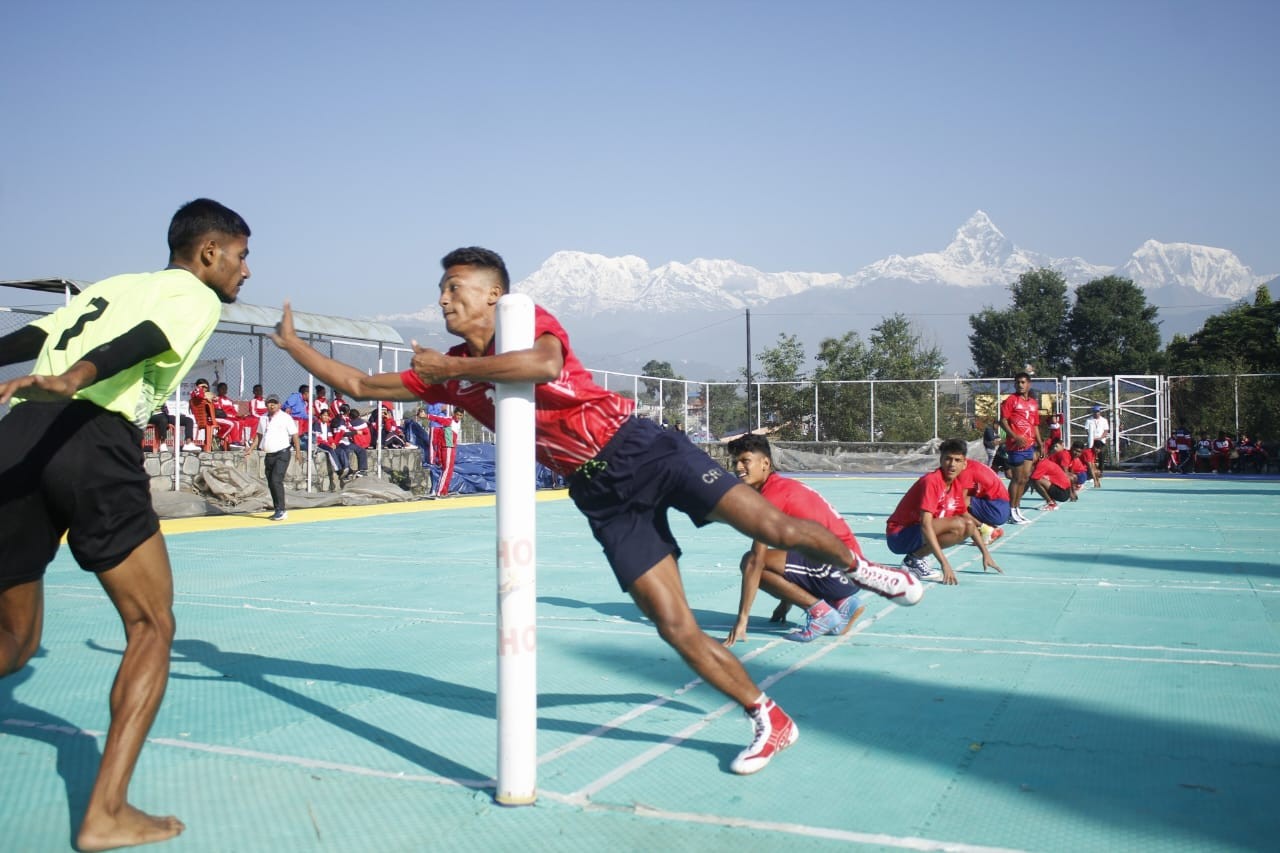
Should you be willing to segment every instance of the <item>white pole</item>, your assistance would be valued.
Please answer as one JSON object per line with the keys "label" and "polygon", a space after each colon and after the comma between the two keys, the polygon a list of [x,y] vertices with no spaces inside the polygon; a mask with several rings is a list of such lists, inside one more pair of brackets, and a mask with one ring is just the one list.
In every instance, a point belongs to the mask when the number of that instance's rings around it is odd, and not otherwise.
{"label": "white pole", "polygon": [[[182,452],[181,448],[183,444],[182,431],[183,426],[181,412],[179,407],[182,384],[180,380],[174,391],[174,413],[175,417],[174,428],[173,454],[174,470],[174,483],[173,488],[174,492],[180,491],[180,471],[182,463]],[[194,435],[190,438],[194,440]]]}
{"label": "white pole", "polygon": [[[506,806],[528,805],[536,801],[537,723],[536,650],[535,410],[532,383],[505,383],[496,385],[496,425],[497,529],[498,762],[496,802]],[[533,347],[534,309],[532,300],[524,294],[508,294],[500,299],[497,311],[497,354]]]}

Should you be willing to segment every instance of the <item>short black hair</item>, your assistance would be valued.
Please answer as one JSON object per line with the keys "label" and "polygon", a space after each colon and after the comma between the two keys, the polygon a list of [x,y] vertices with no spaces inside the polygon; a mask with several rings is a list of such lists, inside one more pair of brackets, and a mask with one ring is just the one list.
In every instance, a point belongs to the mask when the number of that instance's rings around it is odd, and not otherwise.
{"label": "short black hair", "polygon": [[771,448],[768,439],[762,435],[750,433],[731,440],[726,447],[730,457],[734,459],[745,452],[756,452],[761,454],[772,462]]}
{"label": "short black hair", "polygon": [[967,458],[968,454],[968,445],[963,439],[955,438],[951,438],[942,442],[939,448],[939,455],[941,459],[952,455],[959,455]]}
{"label": "short black hair", "polygon": [[192,254],[201,238],[210,233],[220,233],[236,237],[249,237],[251,232],[245,220],[236,212],[213,200],[206,198],[198,198],[183,205],[173,216],[168,231],[168,245],[171,259],[186,258]]}
{"label": "short black hair", "polygon": [[1015,381],[1021,379],[1025,378],[1029,381],[1032,379],[1029,373],[1025,371],[1021,371],[1014,374]]}
{"label": "short black hair", "polygon": [[491,270],[497,273],[504,293],[510,292],[510,278],[505,263],[499,254],[489,249],[474,246],[455,249],[446,255],[441,261],[442,268],[446,270],[454,266],[468,266]]}

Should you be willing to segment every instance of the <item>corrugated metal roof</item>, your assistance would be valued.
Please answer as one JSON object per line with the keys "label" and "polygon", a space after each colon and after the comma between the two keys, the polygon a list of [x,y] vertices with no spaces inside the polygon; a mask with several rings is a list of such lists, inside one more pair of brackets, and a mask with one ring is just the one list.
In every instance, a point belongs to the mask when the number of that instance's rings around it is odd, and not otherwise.
{"label": "corrugated metal roof", "polygon": [[[295,328],[300,332],[316,334],[324,337],[399,344],[405,343],[402,336],[390,326],[381,323],[294,311]],[[248,326],[264,332],[274,327],[281,315],[281,309],[236,302],[222,307],[221,324]],[[57,278],[10,280],[0,281],[1,286],[61,294],[69,290],[76,295],[91,283]]]}

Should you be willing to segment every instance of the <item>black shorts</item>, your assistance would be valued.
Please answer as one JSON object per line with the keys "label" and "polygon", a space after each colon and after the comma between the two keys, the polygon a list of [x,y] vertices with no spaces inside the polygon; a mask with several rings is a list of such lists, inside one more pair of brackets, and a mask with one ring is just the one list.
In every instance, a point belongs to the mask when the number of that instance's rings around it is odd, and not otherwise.
{"label": "black shorts", "polygon": [[1055,501],[1066,501],[1070,499],[1071,494],[1069,490],[1055,485],[1051,484],[1047,490],[1051,498]]}
{"label": "black shorts", "polygon": [[623,591],[627,591],[633,582],[668,555],[681,555],[668,523],[667,509],[673,507],[687,514],[697,527],[709,523],[707,516],[728,490],[739,484],[736,478],[694,445],[681,431],[665,430],[650,420],[635,418],[626,421],[599,454],[569,478],[569,494],[580,511],[588,518],[594,537],[599,541]]}
{"label": "black shorts", "polygon": [[120,416],[87,401],[27,402],[14,407],[0,422],[0,589],[42,578],[65,533],[76,561],[87,571],[102,572],[118,566],[136,548],[159,530],[159,522],[151,504],[150,479],[144,470],[140,430]]}

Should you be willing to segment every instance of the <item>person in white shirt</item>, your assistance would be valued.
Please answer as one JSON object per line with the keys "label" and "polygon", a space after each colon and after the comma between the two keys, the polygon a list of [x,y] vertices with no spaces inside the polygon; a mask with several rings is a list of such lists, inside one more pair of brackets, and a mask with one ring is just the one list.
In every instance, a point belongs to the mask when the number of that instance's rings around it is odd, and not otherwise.
{"label": "person in white shirt", "polygon": [[1107,418],[1102,415],[1102,407],[1095,404],[1092,408],[1092,415],[1085,421],[1088,439],[1088,446],[1094,450],[1098,457],[1097,461],[1100,466],[1104,462],[1109,441],[1110,430]]}
{"label": "person in white shirt", "polygon": [[295,457],[302,461],[297,422],[293,417],[281,410],[279,398],[273,395],[267,398],[267,414],[262,416],[252,443],[245,450],[246,458],[260,446],[264,453],[264,471],[273,504],[273,513],[269,519],[274,521],[284,520],[287,516],[285,503],[284,478],[290,461],[289,450],[291,444]]}

